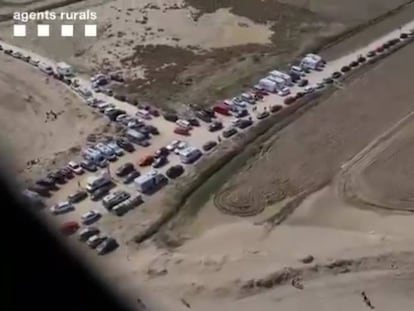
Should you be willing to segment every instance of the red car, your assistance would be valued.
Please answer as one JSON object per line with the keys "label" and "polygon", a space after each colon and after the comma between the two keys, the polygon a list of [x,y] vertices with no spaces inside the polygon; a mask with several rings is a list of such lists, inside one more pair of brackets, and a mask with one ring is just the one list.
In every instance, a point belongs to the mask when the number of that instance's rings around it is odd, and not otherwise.
{"label": "red car", "polygon": [[231,107],[223,102],[221,102],[214,105],[213,110],[215,112],[224,115],[229,116],[231,115],[230,110]]}
{"label": "red car", "polygon": [[185,136],[190,136],[190,130],[189,128],[177,127],[174,129],[174,133]]}
{"label": "red car", "polygon": [[63,223],[63,224],[60,229],[63,234],[68,235],[74,234],[80,227],[78,223],[75,221],[70,221]]}
{"label": "red car", "polygon": [[151,165],[154,161],[154,157],[152,155],[149,155],[145,156],[139,160],[138,165],[141,167],[147,166]]}

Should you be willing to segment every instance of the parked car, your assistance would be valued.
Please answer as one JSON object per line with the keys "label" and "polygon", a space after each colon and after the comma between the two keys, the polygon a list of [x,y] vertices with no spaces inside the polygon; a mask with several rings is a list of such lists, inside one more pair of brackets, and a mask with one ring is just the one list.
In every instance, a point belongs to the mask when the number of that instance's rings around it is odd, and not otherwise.
{"label": "parked car", "polygon": [[331,77],[334,79],[337,79],[341,77],[343,75],[339,72],[337,71],[333,73]]}
{"label": "parked car", "polygon": [[205,143],[202,147],[203,150],[207,152],[208,151],[209,151],[217,146],[219,144],[215,141],[209,141]]}
{"label": "parked car", "polygon": [[31,56],[27,55],[26,56],[22,56],[21,59],[26,62],[29,63],[29,62],[31,58]]}
{"label": "parked car", "polygon": [[22,53],[18,52],[19,51],[15,51],[10,55],[13,57],[19,59],[21,59],[22,55],[23,57]]}
{"label": "parked car", "polygon": [[84,161],[81,161],[80,166],[84,169],[90,172],[95,172],[97,171],[97,167],[96,164],[91,161],[86,160],[82,160]]}
{"label": "parked car", "polygon": [[91,248],[94,249],[100,244],[104,242],[108,237],[103,235],[98,234],[98,235],[91,236],[87,241],[87,245]]}
{"label": "parked car", "polygon": [[121,177],[123,177],[127,175],[134,170],[135,170],[133,163],[128,162],[119,167],[118,168],[116,171],[116,176]]}
{"label": "parked car", "polygon": [[344,66],[341,68],[341,72],[345,73],[350,71],[352,69],[348,66]]}
{"label": "parked car", "polygon": [[306,79],[302,79],[298,81],[297,84],[299,87],[303,87],[307,85],[308,84],[308,80]]}
{"label": "parked car", "polygon": [[289,105],[293,103],[296,99],[296,98],[292,96],[289,96],[284,99],[284,103],[285,105]]}
{"label": "parked car", "polygon": [[327,85],[331,84],[335,81],[331,78],[324,78],[323,81],[324,84]]}
{"label": "parked car", "polygon": [[230,137],[236,134],[237,133],[237,129],[233,127],[229,127],[229,128],[224,129],[222,133],[222,135],[225,139],[226,138]]}
{"label": "parked car", "polygon": [[74,161],[70,161],[68,164],[68,168],[74,172],[74,173],[79,175],[84,173],[84,171],[82,167],[76,162]]}
{"label": "parked car", "polygon": [[152,164],[154,161],[154,157],[152,155],[149,155],[142,157],[139,161],[138,163],[140,167],[148,166]]}
{"label": "parked car", "polygon": [[139,145],[143,147],[147,147],[151,145],[150,141],[148,139],[146,140],[142,140],[136,143]]}
{"label": "parked car", "polygon": [[78,203],[84,200],[88,195],[86,191],[82,190],[79,190],[75,192],[75,193],[68,196],[68,202],[72,204]]}
{"label": "parked car", "polygon": [[160,157],[155,159],[153,163],[152,162],[152,167],[155,168],[160,168],[164,166],[168,163],[168,161],[167,157],[163,156]]}
{"label": "parked car", "polygon": [[211,132],[213,132],[221,130],[223,128],[223,124],[221,122],[217,121],[213,121],[210,125],[209,123],[208,130]]}
{"label": "parked car", "polygon": [[205,111],[196,111],[195,114],[196,117],[203,121],[207,123],[209,123],[213,120],[212,119]]}
{"label": "parked car", "polygon": [[48,173],[47,176],[50,180],[51,178],[55,183],[60,184],[65,184],[67,180],[66,179],[64,175],[59,171],[58,170],[54,170],[54,171]]}
{"label": "parked car", "polygon": [[262,119],[266,118],[270,115],[268,111],[263,111],[258,113],[257,112],[256,118],[260,120],[261,119]]}
{"label": "parked car", "polygon": [[98,255],[104,255],[114,250],[119,247],[119,245],[117,241],[113,238],[107,238],[106,240],[101,243],[97,247],[97,251]]}
{"label": "parked car", "polygon": [[313,86],[309,85],[304,88],[304,92],[308,94],[314,92],[315,88]]}
{"label": "parked car", "polygon": [[36,181],[36,184],[47,188],[51,190],[56,189],[55,180],[51,178],[45,177],[46,178],[42,178]]}
{"label": "parked car", "polygon": [[358,61],[352,61],[349,66],[351,67],[355,67],[354,68],[359,66],[359,65]]}
{"label": "parked car", "polygon": [[279,96],[283,96],[282,97],[289,95],[291,93],[289,88],[288,87],[284,87],[286,88],[283,88],[277,92]]}
{"label": "parked car", "polygon": [[133,145],[128,139],[124,138],[118,138],[116,141],[116,143],[119,147],[128,152],[133,152],[135,151],[135,147]]}
{"label": "parked car", "polygon": [[320,82],[319,82],[315,84],[315,88],[318,90],[323,89],[325,87],[324,83]]}
{"label": "parked car", "polygon": [[118,156],[122,156],[124,153],[123,149],[119,147],[115,141],[111,141],[107,143],[107,146],[111,149],[112,149],[114,153]]}
{"label": "parked car", "polygon": [[186,121],[188,121],[191,127],[192,126],[199,127],[200,125],[200,121],[199,123],[198,119],[194,118],[187,118]]}
{"label": "parked car", "polygon": [[168,148],[166,147],[161,147],[161,148],[157,150],[154,154],[155,159],[156,158],[159,158],[164,156],[164,157],[168,156],[170,152]]}
{"label": "parked car", "polygon": [[9,49],[5,49],[4,52],[5,54],[10,55],[13,53],[13,50]]}
{"label": "parked car", "polygon": [[123,182],[124,184],[128,184],[132,183],[135,179],[141,175],[139,171],[135,170],[131,171],[124,179]]}
{"label": "parked car", "polygon": [[400,36],[401,39],[406,39],[410,36],[406,33],[401,33]]}
{"label": "parked car", "polygon": [[29,186],[28,189],[29,190],[36,193],[41,196],[43,197],[47,197],[47,198],[51,196],[50,191],[48,188],[38,185],[34,184],[36,185]]}
{"label": "parked car", "polygon": [[64,214],[66,213],[74,210],[74,206],[70,203],[66,201],[65,202],[61,202],[56,204],[50,208],[50,210],[53,214],[57,215]]}
{"label": "parked car", "polygon": [[91,210],[81,216],[81,221],[83,225],[89,225],[97,221],[101,218],[101,214],[99,212],[95,210]]}
{"label": "parked car", "polygon": [[91,200],[93,201],[97,201],[101,199],[107,195],[113,186],[111,185],[107,185],[98,189],[91,193]]}
{"label": "parked car", "polygon": [[151,133],[153,135],[159,135],[160,133],[158,129],[158,128],[153,125],[146,125],[147,128],[150,134]]}
{"label": "parked car", "polygon": [[63,234],[67,235],[71,235],[75,233],[80,227],[78,223],[79,222],[73,221],[69,221],[65,222],[61,225],[60,230]]}
{"label": "parked car", "polygon": [[361,63],[362,63],[366,62],[366,58],[362,56],[359,56],[358,58],[358,62]]}
{"label": "parked car", "polygon": [[167,168],[166,174],[168,178],[173,179],[174,179],[180,176],[184,173],[184,167],[181,165],[173,165],[175,166],[171,166],[168,170]]}
{"label": "parked car", "polygon": [[170,122],[174,122],[174,123],[178,120],[178,116],[176,114],[172,113],[165,113],[163,116],[165,120],[166,120]]}
{"label": "parked car", "polygon": [[369,58],[371,58],[375,56],[376,54],[377,53],[373,50],[371,51],[370,51],[365,55]]}
{"label": "parked car", "polygon": [[87,227],[83,229],[79,232],[79,240],[83,242],[87,241],[90,237],[97,235],[101,232],[100,231],[98,228],[91,226],[92,227]]}
{"label": "parked car", "polygon": [[282,110],[283,107],[280,105],[274,105],[270,106],[270,111],[271,113],[275,113]]}
{"label": "parked car", "polygon": [[251,126],[253,124],[253,120],[250,118],[246,119],[240,119],[240,120],[236,126],[240,129],[244,129]]}
{"label": "parked car", "polygon": [[177,134],[185,136],[189,136],[190,134],[190,129],[188,128],[184,128],[179,126],[174,129],[174,133]]}
{"label": "parked car", "polygon": [[73,171],[67,167],[64,167],[59,170],[62,175],[66,178],[68,179],[72,179],[74,176]]}
{"label": "parked car", "polygon": [[170,152],[174,151],[177,148],[181,141],[179,140],[173,140],[170,144],[166,146],[166,149]]}
{"label": "parked car", "polygon": [[115,206],[124,201],[130,198],[131,194],[125,191],[119,190],[112,193],[111,193],[104,197],[102,203],[105,208],[109,210],[110,210]]}

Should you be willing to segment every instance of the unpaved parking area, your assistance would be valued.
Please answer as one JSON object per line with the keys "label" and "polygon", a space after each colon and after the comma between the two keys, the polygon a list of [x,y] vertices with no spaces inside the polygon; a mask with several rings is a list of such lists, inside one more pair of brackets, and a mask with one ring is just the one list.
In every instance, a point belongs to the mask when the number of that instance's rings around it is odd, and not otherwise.
{"label": "unpaved parking area", "polygon": [[95,114],[75,95],[60,83],[52,79],[47,82],[46,77],[36,69],[29,65],[5,55],[1,51],[0,58],[0,87],[1,133],[5,156],[9,157],[17,172],[23,173],[25,178],[32,178],[57,164],[65,163],[80,149],[80,145],[84,143],[88,135],[95,132],[100,132],[105,129],[106,122],[102,118]]}

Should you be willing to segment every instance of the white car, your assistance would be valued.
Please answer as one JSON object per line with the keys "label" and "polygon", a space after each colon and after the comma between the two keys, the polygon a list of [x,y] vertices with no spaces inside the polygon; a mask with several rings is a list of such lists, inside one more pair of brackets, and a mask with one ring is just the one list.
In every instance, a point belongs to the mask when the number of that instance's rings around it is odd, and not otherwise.
{"label": "white car", "polygon": [[170,151],[170,152],[176,149],[178,145],[179,145],[181,141],[179,140],[176,140],[172,141],[168,146],[167,144],[166,149]]}
{"label": "white car", "polygon": [[290,94],[291,93],[289,88],[287,87],[285,87],[278,91],[278,95],[284,97],[282,96],[286,96]]}
{"label": "white car", "polygon": [[124,153],[123,149],[118,146],[116,142],[112,141],[107,144],[107,146],[113,150],[117,156],[122,156]]}
{"label": "white car", "polygon": [[188,129],[191,128],[191,125],[189,121],[180,119],[176,121],[176,124],[180,127]]}
{"label": "white car", "polygon": [[174,150],[174,153],[178,155],[180,152],[182,150],[188,147],[189,146],[187,142],[183,141],[182,141],[180,142],[179,142]]}
{"label": "white car", "polygon": [[36,60],[32,58],[29,60],[29,64],[33,65],[34,66],[38,66],[39,62],[39,60]]}
{"label": "white car", "polygon": [[98,220],[101,216],[101,215],[98,211],[94,210],[92,210],[86,213],[81,216],[81,221],[83,225],[88,225]]}
{"label": "white car", "polygon": [[310,86],[306,86],[304,89],[305,93],[312,93],[315,89],[315,87],[308,85]]}
{"label": "white car", "polygon": [[70,161],[68,164],[68,168],[74,172],[74,173],[79,175],[83,173],[84,171],[82,167],[76,162],[74,161]]}
{"label": "white car", "polygon": [[116,122],[120,122],[118,123],[124,122],[122,121],[131,117],[127,114],[125,113],[120,115],[119,115],[115,118]]}
{"label": "white car", "polygon": [[61,202],[56,204],[50,208],[50,210],[53,214],[57,215],[59,214],[63,214],[68,212],[74,210],[74,206],[70,203],[67,201],[63,202]]}

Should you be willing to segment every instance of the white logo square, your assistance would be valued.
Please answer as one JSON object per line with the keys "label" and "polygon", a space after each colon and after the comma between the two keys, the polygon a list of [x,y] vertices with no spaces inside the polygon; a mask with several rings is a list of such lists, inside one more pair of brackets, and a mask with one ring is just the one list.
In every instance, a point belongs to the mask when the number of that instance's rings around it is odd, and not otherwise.
{"label": "white logo square", "polygon": [[50,33],[50,28],[48,24],[41,24],[37,25],[37,36],[40,37],[48,37]]}
{"label": "white logo square", "polygon": [[74,26],[72,25],[61,25],[61,36],[64,37],[73,37],[74,30]]}
{"label": "white logo square", "polygon": [[13,25],[13,36],[16,37],[25,37],[26,35],[26,25],[22,24],[17,24]]}
{"label": "white logo square", "polygon": [[95,24],[91,24],[87,25],[84,25],[84,33],[85,37],[96,37],[97,35],[97,25]]}

